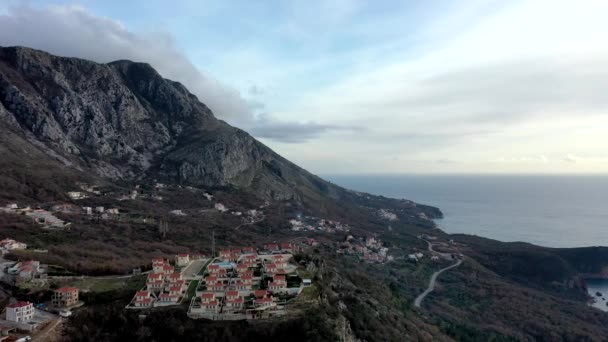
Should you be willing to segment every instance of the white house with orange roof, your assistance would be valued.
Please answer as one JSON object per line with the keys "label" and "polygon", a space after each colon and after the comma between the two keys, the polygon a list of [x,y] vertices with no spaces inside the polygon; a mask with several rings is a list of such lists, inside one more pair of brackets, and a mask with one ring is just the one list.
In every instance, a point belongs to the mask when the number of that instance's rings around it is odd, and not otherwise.
{"label": "white house with orange roof", "polygon": [[286,268],[287,266],[287,262],[286,258],[282,255],[279,254],[274,256],[274,264],[275,264],[277,268]]}
{"label": "white house with orange roof", "polygon": [[6,320],[14,322],[28,322],[33,319],[34,313],[34,308],[32,303],[25,301],[19,301],[14,303],[10,304],[6,307]]}
{"label": "white house with orange roof", "polygon": [[242,253],[245,254],[257,254],[257,252],[255,248],[253,247],[245,247],[242,249]]}
{"label": "white house with orange roof", "polygon": [[175,282],[182,280],[183,280],[182,275],[181,273],[177,272],[170,274],[166,277],[167,281],[172,283]]}
{"label": "white house with orange roof", "polygon": [[212,264],[208,266],[207,269],[210,274],[218,274],[221,268],[220,265],[216,264]]}
{"label": "white house with orange roof", "polygon": [[282,292],[286,291],[286,284],[282,283],[274,282],[275,281],[268,283],[268,288],[270,291],[277,292]]}
{"label": "white house with orange roof", "polygon": [[227,291],[226,294],[225,303],[226,307],[231,308],[241,308],[244,302],[244,301],[243,297],[240,297],[239,292],[240,291]]}
{"label": "white house with orange roof", "polygon": [[150,307],[152,306],[154,302],[154,298],[152,298],[150,292],[148,291],[140,291],[136,292],[135,297],[133,304],[136,307]]}
{"label": "white house with orange roof", "polygon": [[226,261],[229,261],[231,258],[231,251],[229,250],[220,250],[219,255],[219,259]]}
{"label": "white house with orange roof", "polygon": [[167,277],[171,274],[175,272],[174,267],[169,264],[165,264],[162,268],[162,273]]}
{"label": "white house with orange roof", "polygon": [[254,293],[255,298],[263,298],[268,296],[268,291],[266,290],[255,290]]}
{"label": "white house with orange roof", "polygon": [[161,293],[158,297],[158,302],[162,303],[163,304],[174,304],[178,302],[179,300],[180,295],[176,294],[168,293]]}
{"label": "white house with orange roof", "polygon": [[206,286],[211,286],[216,284],[217,282],[218,284],[218,278],[215,276],[210,275],[204,278]]}
{"label": "white house with orange roof", "polygon": [[275,306],[275,304],[272,298],[268,297],[264,297],[260,298],[256,298],[254,301],[254,306],[257,308],[269,308]]}
{"label": "white house with orange roof", "polygon": [[208,290],[215,292],[223,292],[225,289],[225,285],[221,283],[215,283],[214,285],[208,286],[207,287]]}
{"label": "white house with orange roof", "polygon": [[181,295],[183,291],[183,287],[178,285],[173,285],[175,286],[171,286],[168,288],[169,292],[170,295],[179,296]]}
{"label": "white house with orange roof", "polygon": [[272,263],[268,264],[267,263],[264,267],[266,273],[270,274],[274,274],[276,272],[277,268],[276,264]]}
{"label": "white house with orange roof", "polygon": [[205,292],[201,294],[201,302],[204,303],[208,303],[216,300],[216,297],[215,293],[211,292]]}
{"label": "white house with orange roof", "polygon": [[249,269],[249,268],[248,264],[240,263],[242,264],[238,264],[236,269],[237,273],[242,274],[248,271]]}
{"label": "white house with orange roof", "polygon": [[286,277],[283,275],[277,275],[273,277],[273,282],[275,282],[281,284],[286,284]]}
{"label": "white house with orange roof", "polygon": [[147,277],[146,285],[148,291],[157,292],[162,291],[164,284],[163,278],[163,274],[159,273],[149,273]]}
{"label": "white house with orange roof", "polygon": [[201,306],[204,310],[212,312],[216,312],[219,311],[220,305],[219,301],[215,300],[212,300],[212,301],[201,303]]}

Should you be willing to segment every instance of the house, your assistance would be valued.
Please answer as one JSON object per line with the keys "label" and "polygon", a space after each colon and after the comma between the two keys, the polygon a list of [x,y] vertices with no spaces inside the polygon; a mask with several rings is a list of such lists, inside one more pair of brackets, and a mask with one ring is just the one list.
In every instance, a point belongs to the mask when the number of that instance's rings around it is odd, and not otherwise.
{"label": "house", "polygon": [[162,273],[149,273],[151,274],[148,274],[146,285],[147,283],[147,290],[155,292],[162,291],[164,283],[163,280],[164,277]]}
{"label": "house", "polygon": [[14,322],[27,322],[31,321],[34,315],[34,309],[33,304],[27,301],[19,301],[12,304],[9,304],[6,308],[6,320]]}
{"label": "house", "polygon": [[264,266],[266,273],[270,274],[274,274],[276,272],[277,268],[276,264],[272,263],[271,264],[267,264]]}
{"label": "house", "polygon": [[208,286],[207,287],[208,290],[215,292],[220,292],[224,291],[225,287],[223,283],[215,283],[214,285]]}
{"label": "house", "polygon": [[288,242],[286,243],[281,243],[280,247],[282,251],[290,253],[293,253],[294,251],[294,244]]}
{"label": "house", "polygon": [[201,294],[201,299],[202,303],[208,303],[216,300],[216,298],[215,293],[211,292],[205,292]]}
{"label": "house", "polygon": [[52,299],[52,304],[56,307],[69,307],[73,306],[77,304],[79,299],[79,289],[74,287],[62,287],[54,291]]}
{"label": "house", "polygon": [[237,265],[237,273],[242,274],[248,271],[249,269],[248,265],[246,264],[241,264]]}
{"label": "house", "polygon": [[227,291],[226,294],[226,299],[229,300],[235,299],[239,297],[239,291]]}
{"label": "house", "polygon": [[169,289],[169,293],[173,296],[179,296],[182,294],[183,288],[182,286],[170,286]]}
{"label": "house", "polygon": [[184,267],[187,266],[190,261],[189,255],[186,253],[181,253],[177,255],[176,254],[175,260],[176,258],[176,266],[180,267]]}
{"label": "house", "polygon": [[82,211],[87,215],[92,215],[93,209],[94,208],[90,207],[84,206],[86,207],[82,207]]}
{"label": "house", "polygon": [[163,273],[163,270],[164,266],[168,264],[168,262],[162,258],[156,258],[152,260],[152,264],[153,272],[156,273]]}
{"label": "house", "polygon": [[266,308],[274,306],[274,302],[272,298],[268,297],[262,297],[264,298],[259,298],[255,299],[254,304],[255,307],[260,308]]}
{"label": "house", "polygon": [[169,293],[163,293],[158,296],[159,302],[166,303],[177,303],[179,299],[180,296],[175,294]]}
{"label": "house", "polygon": [[104,213],[105,209],[103,206],[99,206],[95,208],[95,211],[98,213]]}
{"label": "house", "polygon": [[168,282],[173,283],[177,282],[181,280],[182,280],[182,274],[178,272],[174,272],[176,273],[169,274],[166,279],[167,279]]}
{"label": "house", "polygon": [[153,305],[154,300],[151,296],[149,291],[137,291],[139,292],[136,292],[134,303],[133,301],[135,307],[149,307]]}
{"label": "house", "polygon": [[16,250],[25,249],[27,248],[27,244],[13,240],[14,239],[12,239],[7,238],[0,241],[0,248],[6,250]]}
{"label": "house", "polygon": [[161,292],[164,286],[164,282],[161,280],[156,280],[158,281],[147,282],[147,290],[153,292]]}
{"label": "house", "polygon": [[271,244],[266,244],[264,245],[264,249],[271,252],[275,251],[279,251],[279,245],[278,245],[274,243],[269,243]]}
{"label": "house", "polygon": [[205,282],[206,286],[211,286],[216,284],[217,282],[218,284],[218,280],[216,276],[209,276],[205,277]]}
{"label": "house", "polygon": [[248,285],[252,285],[253,281],[253,277],[250,275],[244,275],[240,277],[240,279],[244,284]]}
{"label": "house", "polygon": [[287,267],[287,263],[285,259],[282,255],[276,255],[274,259],[274,264],[275,264],[277,268],[283,268]]}
{"label": "house", "polygon": [[211,274],[219,274],[221,268],[220,267],[218,264],[212,264],[207,267],[208,272]]}
{"label": "house", "polygon": [[439,256],[434,255],[434,256],[431,257],[431,260],[434,261],[438,261],[440,260]]}
{"label": "house", "polygon": [[180,293],[185,291],[186,289],[186,284],[184,280],[180,280],[167,284],[166,288],[170,291],[171,291],[171,288],[178,288],[180,289]]}
{"label": "house", "polygon": [[273,277],[273,282],[280,284],[286,284],[286,279],[284,275],[277,275]]}
{"label": "house", "polygon": [[268,288],[270,291],[277,292],[282,292],[286,290],[286,284],[283,283],[271,282],[268,284]]}
{"label": "house", "polygon": [[251,284],[246,284],[243,282],[239,280],[237,280],[234,285],[234,286],[237,290],[242,291],[251,290]]}
{"label": "house", "polygon": [[119,209],[117,208],[111,208],[106,210],[106,213],[114,215],[118,215],[119,213]]}
{"label": "house", "polygon": [[240,308],[243,306],[244,300],[242,297],[236,297],[238,298],[230,299],[226,299],[225,303],[227,308]]}
{"label": "house", "polygon": [[67,194],[71,199],[75,200],[82,199],[86,198],[86,195],[84,193],[75,191],[70,191],[72,192],[68,192]]}
{"label": "house", "polygon": [[174,267],[168,264],[164,264],[166,265],[163,265],[161,273],[162,273],[166,276],[168,276],[173,273],[174,273]]}
{"label": "house", "polygon": [[217,312],[219,309],[219,303],[217,300],[213,300],[211,301],[202,303],[201,305],[205,310],[213,312]]}
{"label": "house", "polygon": [[254,247],[245,247],[242,249],[242,253],[245,254],[257,254],[257,252]]}
{"label": "house", "polygon": [[257,298],[263,298],[267,296],[268,296],[268,292],[265,290],[255,290],[254,292],[254,296]]}
{"label": "house", "polygon": [[228,261],[232,258],[230,250],[220,250],[219,254],[219,258],[225,261]]}
{"label": "house", "polygon": [[310,286],[312,284],[312,280],[310,279],[305,278],[303,279],[302,280],[302,285],[305,286]]}
{"label": "house", "polygon": [[51,207],[51,211],[55,212],[59,212],[69,214],[74,214],[79,212],[79,210],[78,206],[71,204],[65,203],[54,205]]}

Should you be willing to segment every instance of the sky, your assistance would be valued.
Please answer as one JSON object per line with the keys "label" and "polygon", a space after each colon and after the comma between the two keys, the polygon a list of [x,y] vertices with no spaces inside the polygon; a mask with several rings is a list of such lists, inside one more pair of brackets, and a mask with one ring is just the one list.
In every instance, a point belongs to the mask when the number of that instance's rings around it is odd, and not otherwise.
{"label": "sky", "polygon": [[60,55],[85,58],[100,62],[124,59],[148,62],[165,77],[183,83],[221,119],[243,129],[290,160],[317,174],[361,173],[608,173],[608,46],[608,1],[599,0],[546,0],[524,1],[461,0],[363,1],[358,0],[228,1],[192,0],[178,1],[144,0],[118,1],[4,0],[0,2],[0,46],[25,45]]}

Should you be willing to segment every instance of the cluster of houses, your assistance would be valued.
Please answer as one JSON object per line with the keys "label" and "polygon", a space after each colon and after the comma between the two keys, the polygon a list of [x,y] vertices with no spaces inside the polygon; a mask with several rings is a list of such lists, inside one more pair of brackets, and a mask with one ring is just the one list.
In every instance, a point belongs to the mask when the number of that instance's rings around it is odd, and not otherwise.
{"label": "cluster of houses", "polygon": [[298,295],[300,287],[288,288],[287,278],[290,274],[295,272],[296,267],[288,263],[292,255],[300,250],[300,246],[293,243],[270,243],[264,245],[260,253],[253,247],[221,250],[216,262],[207,266],[207,272],[203,282],[197,291],[197,296],[192,301],[188,314],[193,318],[202,317],[217,319],[231,319],[234,315],[241,314],[240,318],[256,318],[270,311],[276,311],[279,298],[286,295]]}
{"label": "cluster of houses", "polygon": [[53,213],[43,209],[33,209],[29,206],[21,208],[16,204],[9,204],[4,207],[0,208],[0,212],[20,215],[24,215],[32,219],[36,223],[41,225],[45,228],[55,229],[64,228],[68,227],[71,224],[60,219],[53,215]]}
{"label": "cluster of houses", "polygon": [[377,213],[380,218],[390,221],[397,221],[398,219],[397,215],[391,211],[387,209],[379,209]]}
{"label": "cluster of houses", "polygon": [[392,256],[388,254],[388,248],[384,246],[382,242],[374,237],[370,236],[365,238],[361,237],[357,238],[351,235],[349,235],[337,251],[338,254],[355,255],[365,262],[376,263],[381,263],[394,260]]}
{"label": "cluster of houses", "polygon": [[[178,304],[181,300],[187,290],[186,281],[184,280],[181,272],[175,270],[175,267],[170,264],[169,261],[163,258],[157,258],[152,260],[152,271],[147,275],[146,288],[140,291],[137,291],[130,305],[136,308],[146,308]],[[176,266],[181,267],[186,266],[190,262],[188,254],[178,254],[176,257]]]}
{"label": "cluster of houses", "polygon": [[9,251],[14,250],[23,250],[27,248],[27,244],[8,238],[6,238],[0,241],[0,252],[3,254]]}
{"label": "cluster of houses", "polygon": [[344,224],[340,222],[331,220],[324,219],[320,219],[315,217],[307,216],[302,217],[298,215],[298,217],[289,221],[292,231],[318,231],[331,233],[340,232],[348,232],[351,228],[348,224]]}
{"label": "cluster of houses", "polygon": [[25,283],[31,281],[35,279],[45,279],[47,274],[47,266],[41,265],[39,261],[33,260],[29,260],[27,261],[21,261],[14,264],[14,265],[7,268],[6,272],[8,276],[8,280],[12,280],[16,284],[20,284]]}

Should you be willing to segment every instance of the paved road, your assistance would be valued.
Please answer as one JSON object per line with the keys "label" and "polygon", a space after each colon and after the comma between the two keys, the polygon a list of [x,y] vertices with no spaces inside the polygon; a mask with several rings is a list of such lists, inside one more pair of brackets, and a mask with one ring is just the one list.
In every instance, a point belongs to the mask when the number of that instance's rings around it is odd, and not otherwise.
{"label": "paved road", "polygon": [[462,260],[458,260],[455,264],[451,265],[433,273],[430,280],[428,288],[421,294],[415,299],[414,305],[419,308],[420,306],[421,308],[421,303],[428,294],[433,291],[435,286],[437,277],[442,273],[448,270],[459,266],[462,262]]}

